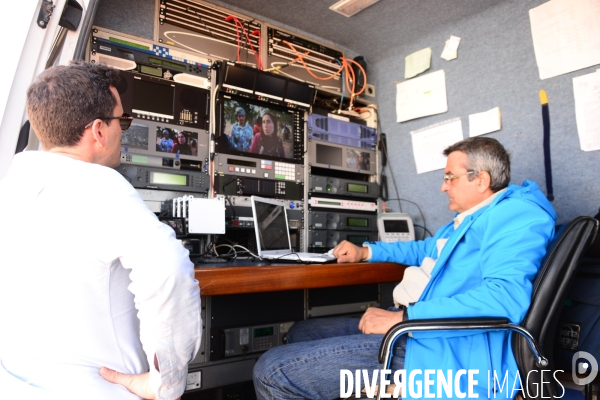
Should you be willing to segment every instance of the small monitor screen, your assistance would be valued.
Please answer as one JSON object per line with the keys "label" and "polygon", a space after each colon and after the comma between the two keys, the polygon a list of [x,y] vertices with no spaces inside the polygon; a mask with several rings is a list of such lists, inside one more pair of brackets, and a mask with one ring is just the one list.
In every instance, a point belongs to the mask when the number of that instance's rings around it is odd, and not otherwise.
{"label": "small monitor screen", "polygon": [[272,75],[268,73],[259,73],[257,77],[256,84],[254,90],[256,95],[263,95],[277,99],[282,101],[285,89],[286,79]]}
{"label": "small monitor screen", "polygon": [[149,126],[144,124],[137,123],[133,122],[128,130],[122,132],[121,141],[121,145],[129,150],[147,150],[149,142]]}
{"label": "small monitor screen", "polygon": [[156,142],[156,151],[162,153],[168,153],[186,156],[198,156],[198,133],[194,132],[158,126],[157,125],[155,138]]}
{"label": "small monitor screen", "polygon": [[255,202],[256,216],[256,222],[260,238],[261,250],[283,250],[290,249],[290,245],[288,239],[287,223],[285,214],[285,210],[283,206],[259,202]]}
{"label": "small monitor screen", "polygon": [[406,220],[399,219],[395,219],[387,220],[387,219],[383,221],[384,225],[385,232],[392,233],[407,233],[409,232],[409,228],[408,224]]}
{"label": "small monitor screen", "polygon": [[240,89],[244,91],[251,92],[253,91],[255,79],[256,79],[257,71],[253,69],[249,68],[243,68],[238,66],[228,65],[224,81],[224,85],[230,87]]}
{"label": "small monitor screen", "polygon": [[366,171],[370,171],[371,167],[370,158],[370,153],[358,151],[358,150],[347,149],[347,167],[353,169],[361,170]]}
{"label": "small monitor screen", "polygon": [[300,82],[290,79],[288,83],[285,96],[285,100],[295,103],[298,103],[308,105],[312,104],[312,98],[314,93],[314,89],[309,86],[305,83]]}
{"label": "small monitor screen", "polygon": [[341,148],[334,147],[320,144],[316,144],[316,155],[317,163],[321,164],[332,165],[342,167],[342,158],[343,152]]}
{"label": "small monitor screen", "polygon": [[132,110],[134,113],[138,112],[152,115],[156,117],[174,119],[174,95],[175,89],[173,86],[151,82],[139,79],[133,79],[134,87],[132,103]]}
{"label": "small monitor screen", "polygon": [[257,105],[239,99],[224,98],[223,107],[223,114],[222,134],[219,140],[219,151],[229,154],[242,154],[255,157],[266,156],[294,160],[294,114],[287,111],[264,105]]}

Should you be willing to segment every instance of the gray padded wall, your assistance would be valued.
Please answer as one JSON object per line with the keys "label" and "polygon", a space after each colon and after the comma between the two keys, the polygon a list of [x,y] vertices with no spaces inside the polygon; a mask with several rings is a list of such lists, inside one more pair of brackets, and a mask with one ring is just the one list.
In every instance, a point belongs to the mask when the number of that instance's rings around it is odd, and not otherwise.
{"label": "gray padded wall", "polygon": [[[543,127],[538,92],[542,88],[548,93],[551,124],[551,155],[555,199],[553,203],[558,215],[558,223],[565,222],[578,215],[594,215],[600,206],[600,151],[586,152],[580,150],[575,117],[572,78],[595,71],[599,66],[540,81],[533,47],[528,10],[546,1],[507,0],[466,19],[457,21],[450,27],[432,27],[427,35],[400,39],[398,48],[390,49],[389,56],[369,64],[369,80],[376,85],[382,131],[387,133],[389,150],[401,197],[418,203],[423,211],[428,229],[433,232],[452,218],[453,214],[447,207],[448,202],[444,193],[440,192],[443,170],[416,175],[410,131],[455,117],[461,117],[464,137],[468,137],[468,114],[484,112],[499,105],[502,115],[502,130],[488,135],[503,143],[512,157],[512,183],[522,183],[526,178],[536,181],[545,193],[543,150]],[[396,123],[395,99],[396,93],[395,81],[404,81],[404,56],[426,47],[432,47],[432,65],[429,72],[445,69],[449,112],[402,123]],[[439,57],[450,34],[461,38],[457,59],[449,62]],[[423,224],[414,205],[402,202],[403,210],[410,213],[418,224]],[[427,22],[412,20],[408,14],[398,17],[399,24],[418,24]],[[390,198],[396,197],[389,172]],[[431,2],[431,14],[436,14],[436,2]],[[392,209],[398,210],[398,202],[389,202]]]}

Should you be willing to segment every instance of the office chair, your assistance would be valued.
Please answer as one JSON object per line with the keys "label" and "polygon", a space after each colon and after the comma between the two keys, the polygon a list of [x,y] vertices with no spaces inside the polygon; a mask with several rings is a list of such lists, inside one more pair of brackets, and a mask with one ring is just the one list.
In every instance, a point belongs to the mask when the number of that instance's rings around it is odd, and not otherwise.
{"label": "office chair", "polygon": [[[519,334],[512,336],[512,347],[521,377],[528,376],[526,393],[541,393],[553,397],[559,394],[553,380],[546,378],[549,382],[543,380],[540,370],[554,370],[554,365],[552,351],[555,345],[555,335],[562,306],[572,282],[580,260],[596,236],[599,222],[591,217],[582,216],[576,218],[567,225],[558,230],[549,245],[541,267],[534,282],[531,305],[524,319],[520,325],[509,324],[506,318],[480,318],[413,320],[402,322],[391,328],[385,335],[380,348],[379,361],[385,370],[390,368],[392,359],[392,351],[395,341],[402,335],[412,331],[437,330],[510,330]],[[538,371],[529,375],[529,371]],[[378,391],[377,400],[381,399]]]}

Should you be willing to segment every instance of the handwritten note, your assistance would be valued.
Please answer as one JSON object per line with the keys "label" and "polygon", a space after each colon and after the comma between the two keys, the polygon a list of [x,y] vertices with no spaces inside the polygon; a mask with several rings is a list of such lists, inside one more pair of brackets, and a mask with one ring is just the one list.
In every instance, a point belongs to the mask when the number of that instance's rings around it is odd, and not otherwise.
{"label": "handwritten note", "polygon": [[397,116],[397,122],[401,122],[425,116],[443,113],[448,111],[444,70],[440,70],[397,84],[396,106]]}
{"label": "handwritten note", "polygon": [[460,118],[453,119],[438,123],[415,131],[411,131],[412,144],[417,173],[419,174],[445,168],[446,162],[446,158],[443,154],[444,149],[457,142],[463,140],[462,124]]}
{"label": "handwritten note", "polygon": [[592,66],[600,63],[600,0],[551,0],[529,11],[535,55],[539,70],[540,79],[545,79]]}
{"label": "handwritten note", "polygon": [[485,112],[474,114],[469,115],[469,137],[477,136],[497,131],[501,129],[501,115],[499,107],[494,108]]}
{"label": "handwritten note", "polygon": [[429,69],[431,61],[431,56],[432,52],[430,47],[426,48],[411,54],[405,57],[405,79],[411,78]]}
{"label": "handwritten note", "polygon": [[457,54],[459,44],[461,39],[460,38],[455,36],[452,36],[446,41],[444,49],[440,57],[449,61],[458,57],[458,52]]}

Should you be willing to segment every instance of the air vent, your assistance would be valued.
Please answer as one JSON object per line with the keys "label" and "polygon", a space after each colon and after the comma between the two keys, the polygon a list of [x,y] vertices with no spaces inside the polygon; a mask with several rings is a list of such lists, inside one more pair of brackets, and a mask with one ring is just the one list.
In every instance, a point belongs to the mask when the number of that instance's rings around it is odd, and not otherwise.
{"label": "air vent", "polygon": [[350,17],[379,1],[380,0],[342,0],[329,7],[331,10],[341,14],[346,17]]}
{"label": "air vent", "polygon": [[[239,19],[245,27],[251,42],[255,49],[258,49],[259,36],[251,34],[257,29],[260,33],[261,25],[253,21],[248,21],[243,17],[228,11],[212,7],[208,4],[195,2],[186,0],[161,0],[160,4],[159,19],[159,23],[162,25],[166,23],[195,32],[201,35],[236,46],[238,45],[238,35],[236,32],[236,24],[232,21],[226,21],[226,17],[233,16]],[[240,29],[240,45],[245,48],[249,48],[250,46],[247,39]]]}

